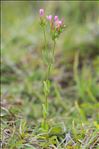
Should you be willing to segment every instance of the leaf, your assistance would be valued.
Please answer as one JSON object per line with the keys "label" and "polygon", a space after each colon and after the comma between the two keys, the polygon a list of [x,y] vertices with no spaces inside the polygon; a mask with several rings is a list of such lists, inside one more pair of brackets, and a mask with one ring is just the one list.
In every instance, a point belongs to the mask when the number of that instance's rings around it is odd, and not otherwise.
{"label": "leaf", "polygon": [[54,126],[56,127],[52,127],[49,131],[49,134],[52,135],[56,135],[63,134],[64,131],[62,126]]}
{"label": "leaf", "polygon": [[23,136],[25,135],[26,125],[26,120],[21,120],[19,131],[22,137]]}
{"label": "leaf", "polygon": [[51,81],[47,80],[43,82],[44,84],[44,91],[45,95],[48,95],[50,88],[50,82]]}
{"label": "leaf", "polygon": [[47,115],[47,110],[45,104],[42,104],[43,108],[43,115],[45,119]]}
{"label": "leaf", "polygon": [[6,108],[2,107],[1,108],[0,117],[3,117],[10,114],[10,113]]}

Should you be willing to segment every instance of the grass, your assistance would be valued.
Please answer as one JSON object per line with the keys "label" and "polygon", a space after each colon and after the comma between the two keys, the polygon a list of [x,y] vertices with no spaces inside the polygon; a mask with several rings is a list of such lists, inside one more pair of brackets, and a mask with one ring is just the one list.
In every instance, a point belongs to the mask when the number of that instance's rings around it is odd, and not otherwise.
{"label": "grass", "polygon": [[[80,24],[79,19],[73,20],[67,28],[66,32],[62,35],[56,46],[55,59],[55,69],[49,79],[53,82],[51,85],[51,94],[49,97],[49,112],[50,114],[47,120],[49,125],[49,130],[46,132],[42,132],[41,124],[42,118],[42,102],[44,102],[44,98],[42,86],[42,81],[44,78],[45,71],[45,67],[43,64],[41,54],[41,50],[44,45],[42,38],[42,32],[40,31],[39,20],[37,14],[37,12],[40,6],[36,2],[33,8],[33,13],[36,9],[36,15],[32,15],[32,11],[31,6],[28,2],[24,3],[16,3],[16,9],[14,3],[8,2],[2,2],[2,33],[1,62],[1,75],[2,73],[1,82],[1,117],[0,115],[1,123],[1,136],[0,134],[1,145],[3,149],[66,149],[94,149],[98,149],[99,135],[99,87],[99,45],[98,41],[99,37],[98,32],[98,23],[94,20],[93,24],[90,20],[88,23]],[[55,4],[52,8],[52,2],[47,9],[53,11],[60,6],[60,10],[63,16],[65,16],[65,9],[63,4],[59,5],[55,7]],[[67,3],[68,6],[72,6],[72,10],[78,10],[78,3],[73,3],[71,4]],[[86,11],[86,15],[91,16],[89,5],[87,4],[84,8]],[[70,20],[69,16],[66,16],[67,20],[71,21]],[[42,3],[42,6],[45,7],[47,5]],[[81,14],[75,16],[79,16],[81,20]],[[96,7],[96,3],[94,3],[94,8]],[[97,21],[97,12],[95,15]],[[93,8],[91,4],[90,3],[90,7]],[[74,25],[72,22],[75,21]],[[82,18],[82,22],[84,21]]]}

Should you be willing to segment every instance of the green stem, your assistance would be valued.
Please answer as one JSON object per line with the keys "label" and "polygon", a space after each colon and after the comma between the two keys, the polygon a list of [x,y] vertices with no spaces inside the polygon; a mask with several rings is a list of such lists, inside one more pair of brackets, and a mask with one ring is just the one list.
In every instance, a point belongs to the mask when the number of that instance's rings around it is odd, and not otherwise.
{"label": "green stem", "polygon": [[56,42],[54,38],[54,42],[53,40],[54,44],[53,49],[53,64],[54,62],[54,57],[55,53],[54,55],[55,51]]}
{"label": "green stem", "polygon": [[48,112],[48,95],[46,95],[45,98],[45,104],[47,112]]}
{"label": "green stem", "polygon": [[[54,39],[54,43],[52,51],[52,61],[49,62],[48,60],[48,66],[47,64],[48,68],[47,66],[46,79],[45,80],[48,91],[47,94],[45,91],[45,104],[44,105],[46,110],[46,114],[44,115],[43,116],[44,123],[43,124],[43,125],[46,130],[46,126],[48,126],[47,122],[48,110],[48,97],[50,92],[50,88],[48,82],[49,84],[49,78],[51,70],[52,65],[53,67],[54,61],[54,57],[55,47],[56,43]],[[44,48],[45,52],[47,52],[48,55],[48,51],[46,51],[47,49],[47,42],[46,37],[45,26],[43,26],[43,30],[44,36],[45,45]]]}
{"label": "green stem", "polygon": [[43,31],[44,35],[45,46],[44,48],[46,51],[47,43],[46,36],[45,27],[43,27]]}
{"label": "green stem", "polygon": [[[46,113],[47,114],[43,115],[43,126],[45,130],[47,125],[47,120],[48,106],[48,94],[45,94],[45,102],[44,106],[45,104]],[[45,26],[43,26],[43,30],[44,38],[45,45],[44,48],[45,52],[44,50],[45,53],[47,49],[47,42],[46,37]],[[45,81],[46,80],[47,82],[48,78],[48,75],[47,73]],[[47,71],[48,73],[48,70]]]}
{"label": "green stem", "polygon": [[[44,50],[47,50],[47,43],[46,36],[45,27],[43,27],[44,38],[45,44]],[[48,97],[49,96],[45,95],[45,105],[47,111],[48,109]],[[46,79],[47,80],[48,80],[48,76],[49,77],[47,72]],[[47,71],[48,73],[48,70]]]}
{"label": "green stem", "polygon": [[55,49],[56,43],[55,39],[54,38],[53,43],[52,56],[52,64],[51,64],[53,67],[54,63],[55,53]]}

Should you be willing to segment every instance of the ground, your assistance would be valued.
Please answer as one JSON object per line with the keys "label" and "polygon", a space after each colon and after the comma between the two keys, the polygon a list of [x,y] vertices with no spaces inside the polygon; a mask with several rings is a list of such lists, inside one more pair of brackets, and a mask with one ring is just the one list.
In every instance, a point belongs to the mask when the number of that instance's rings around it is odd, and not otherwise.
{"label": "ground", "polygon": [[[82,3],[82,9],[84,9],[86,15],[82,17],[80,11],[76,13],[74,10],[79,10],[79,6],[80,2],[77,3],[73,2],[72,3],[64,2],[63,4],[59,2],[58,4],[54,6],[54,2],[49,2],[48,10],[53,13],[58,12],[66,18],[65,23],[67,24],[67,28],[58,40],[55,50],[55,58],[54,69],[49,79],[51,80],[51,87],[49,99],[49,114],[47,119],[49,127],[48,131],[42,130],[41,123],[43,118],[42,113],[42,103],[44,103],[44,96],[42,82],[44,78],[46,67],[43,63],[42,56],[42,49],[44,46],[43,35],[39,23],[39,16],[38,11],[41,6],[47,9],[46,4],[48,2],[39,4],[34,2],[32,11],[32,5],[28,2],[2,2],[2,29],[1,36],[2,34],[1,57],[1,127],[1,144],[2,148],[7,149],[72,149],[98,149],[99,137],[99,102],[99,43],[99,23],[97,17],[98,11],[97,2],[91,3]],[[67,7],[71,6],[71,11],[65,10],[65,3]],[[49,50],[51,47],[51,40],[49,40]],[[84,22],[86,18],[88,21]],[[76,15],[75,19],[72,18]],[[95,20],[90,20],[91,18]]]}

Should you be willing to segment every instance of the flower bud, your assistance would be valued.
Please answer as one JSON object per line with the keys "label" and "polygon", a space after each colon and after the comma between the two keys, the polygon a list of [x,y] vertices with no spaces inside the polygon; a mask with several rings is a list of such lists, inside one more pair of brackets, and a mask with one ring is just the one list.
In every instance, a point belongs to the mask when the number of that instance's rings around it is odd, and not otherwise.
{"label": "flower bud", "polygon": [[44,9],[40,9],[39,12],[39,13],[41,17],[44,16]]}
{"label": "flower bud", "polygon": [[59,26],[63,25],[62,24],[62,21],[60,21],[62,20],[58,21]]}
{"label": "flower bud", "polygon": [[47,18],[50,22],[52,19],[52,15],[48,15],[50,16],[47,16]]}
{"label": "flower bud", "polygon": [[58,16],[55,16],[54,19],[54,21],[58,21]]}

